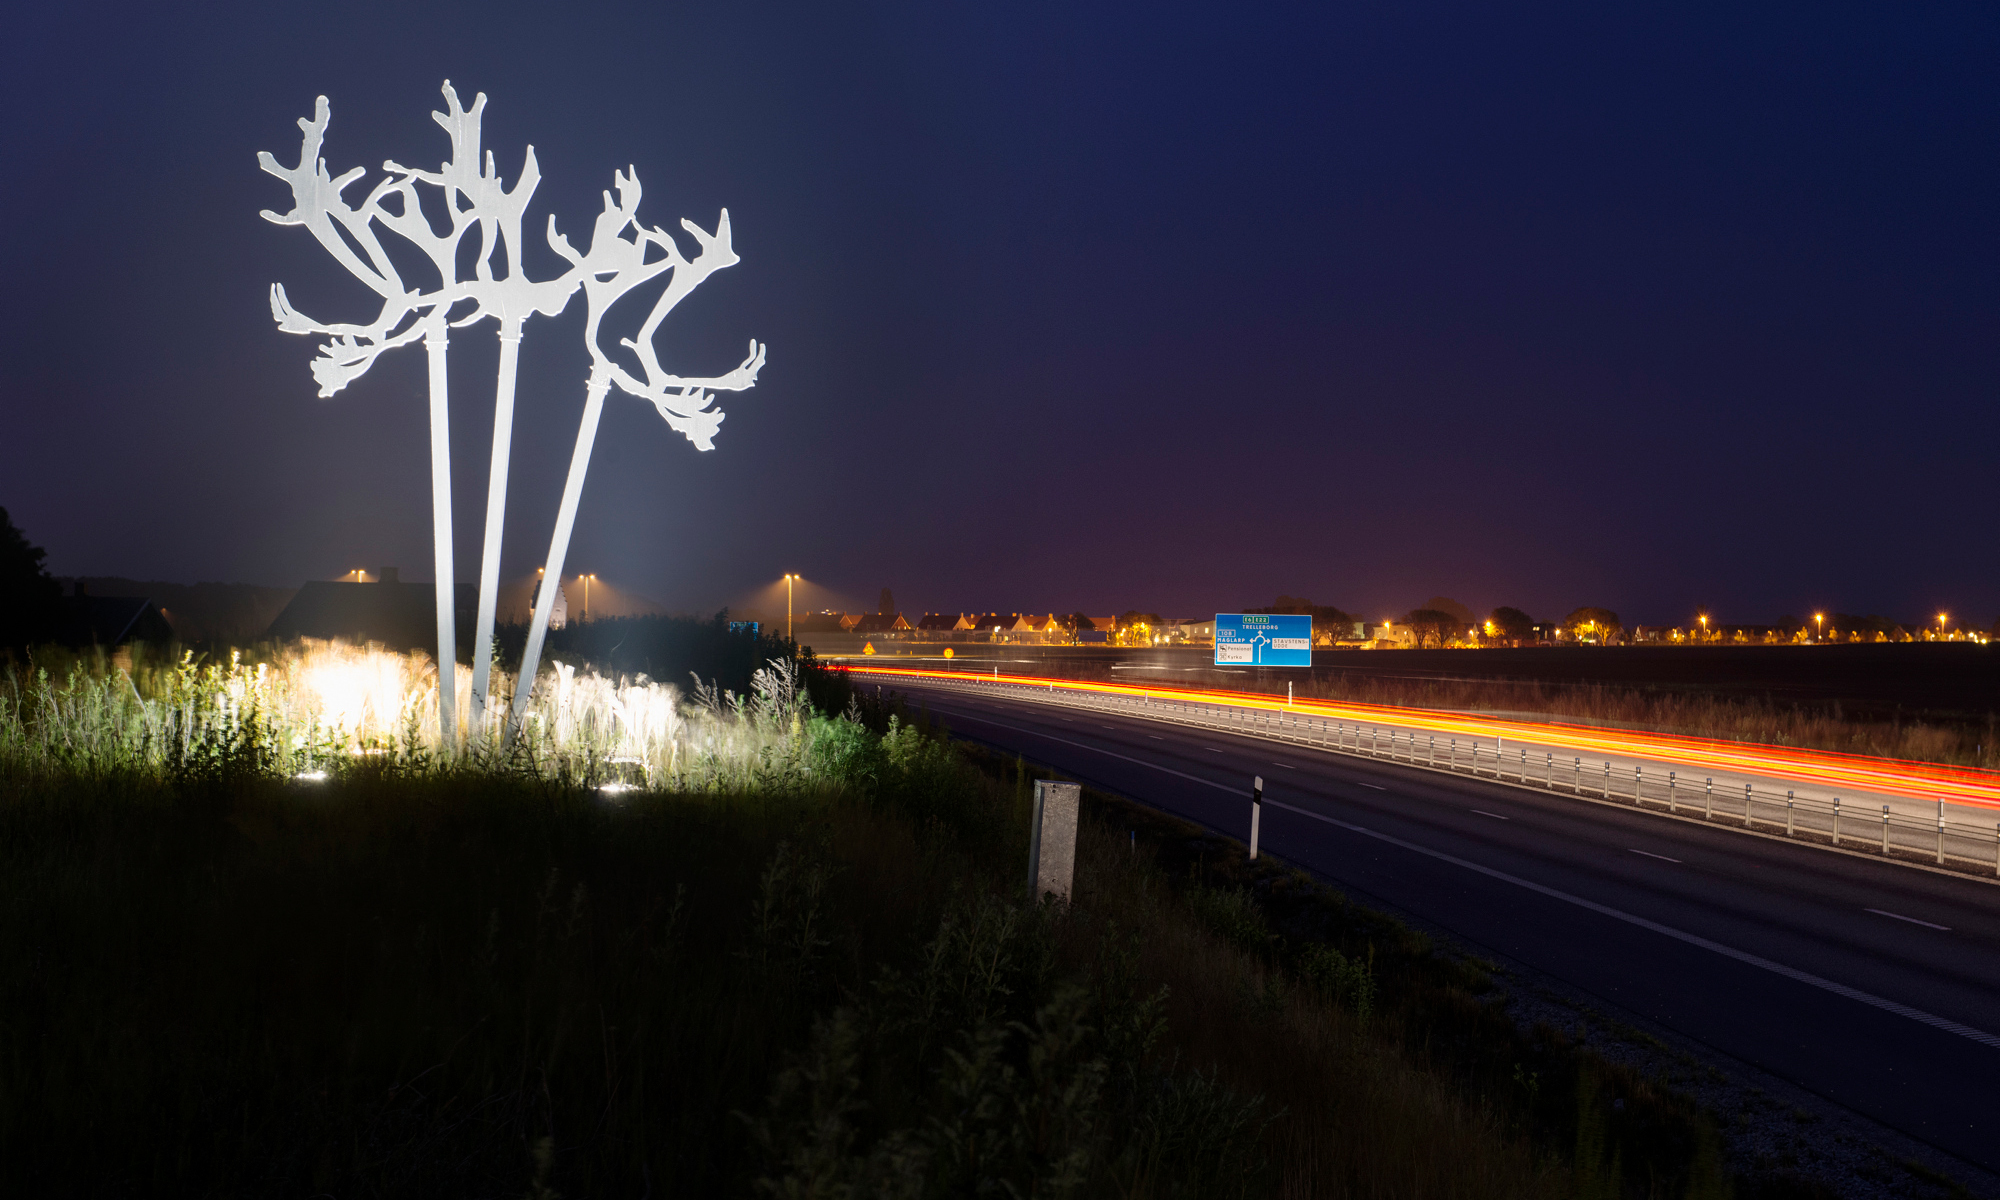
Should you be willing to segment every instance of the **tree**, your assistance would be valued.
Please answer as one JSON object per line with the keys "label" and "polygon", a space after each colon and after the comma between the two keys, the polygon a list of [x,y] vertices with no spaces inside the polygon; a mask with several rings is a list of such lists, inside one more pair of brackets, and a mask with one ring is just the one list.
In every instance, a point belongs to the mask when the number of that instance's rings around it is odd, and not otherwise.
{"label": "tree", "polygon": [[886,586],[881,589],[878,604],[878,614],[885,615],[892,614],[898,611],[895,606],[892,590]]}
{"label": "tree", "polygon": [[1280,594],[1270,606],[1259,608],[1245,608],[1243,612],[1250,613],[1310,615],[1314,621],[1315,628],[1350,625],[1355,619],[1348,613],[1330,605],[1318,605],[1308,598]]}
{"label": "tree", "polygon": [[45,569],[46,550],[28,541],[23,531],[14,526],[6,510],[0,507],[0,646],[19,647],[53,637],[61,616],[61,587]]}
{"label": "tree", "polygon": [[1411,628],[1419,648],[1434,646],[1442,647],[1461,632],[1464,627],[1457,617],[1450,613],[1434,609],[1417,609],[1405,615],[1401,623]]}
{"label": "tree", "polygon": [[1617,614],[1610,610],[1597,607],[1582,607],[1570,613],[1564,620],[1561,627],[1565,633],[1576,641],[1605,645],[1621,639],[1622,625]]}
{"label": "tree", "polygon": [[1487,619],[1489,635],[1503,640],[1521,641],[1532,637],[1535,621],[1525,612],[1517,608],[1504,606],[1492,610]]}
{"label": "tree", "polygon": [[1434,596],[1420,607],[1424,610],[1441,612],[1450,616],[1460,623],[1461,627],[1471,627],[1475,622],[1474,615],[1469,607],[1453,599],[1443,596]]}

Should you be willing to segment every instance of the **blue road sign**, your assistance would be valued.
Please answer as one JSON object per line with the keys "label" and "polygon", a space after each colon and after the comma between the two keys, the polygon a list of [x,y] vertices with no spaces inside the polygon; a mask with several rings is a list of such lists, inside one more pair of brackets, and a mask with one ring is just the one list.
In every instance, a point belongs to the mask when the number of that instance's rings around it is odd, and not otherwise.
{"label": "blue road sign", "polygon": [[1311,667],[1312,617],[1304,614],[1217,614],[1215,618],[1214,663],[1219,664],[1300,667]]}

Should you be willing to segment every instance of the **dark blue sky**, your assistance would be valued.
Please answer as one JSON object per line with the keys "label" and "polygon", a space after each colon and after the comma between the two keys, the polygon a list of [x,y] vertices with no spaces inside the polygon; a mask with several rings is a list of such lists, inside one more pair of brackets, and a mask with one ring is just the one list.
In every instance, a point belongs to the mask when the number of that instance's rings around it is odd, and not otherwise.
{"label": "dark blue sky", "polygon": [[[646,5],[584,9],[260,4],[186,12],[45,5],[13,11],[0,46],[1,501],[62,572],[288,584],[385,562],[430,577],[423,352],[398,351],[333,400],[315,399],[308,340],[275,331],[265,296],[274,280],[315,316],[367,317],[365,295],[303,232],[257,217],[290,201],[254,155],[297,156],[296,119],[330,97],[329,166],[437,163],[448,147],[430,117],[442,79],[489,97],[485,136],[510,180],[533,142],[544,178],[529,226],[551,211],[581,238],[615,167],[637,165],[651,223],[731,213],[741,264],[714,277],[668,321],[664,357],[689,374],[728,370],[752,336],[771,346],[760,386],[731,397],[716,451],[701,455],[637,400],[611,397],[569,565],[690,609],[742,597],[788,569],[868,602],[887,583],[903,607],[1215,611],[1292,592],[1380,617],[1439,594],[1551,616],[1594,603],[1641,621],[1684,619],[1698,604],[1737,621],[1826,608],[1916,617],[1943,607],[1989,623],[2000,608],[1994,498],[2000,14],[1970,6],[1306,6]],[[581,301],[525,339],[505,571],[530,571],[542,555],[582,401]],[[495,350],[490,323],[452,339],[459,578],[476,573]]]}

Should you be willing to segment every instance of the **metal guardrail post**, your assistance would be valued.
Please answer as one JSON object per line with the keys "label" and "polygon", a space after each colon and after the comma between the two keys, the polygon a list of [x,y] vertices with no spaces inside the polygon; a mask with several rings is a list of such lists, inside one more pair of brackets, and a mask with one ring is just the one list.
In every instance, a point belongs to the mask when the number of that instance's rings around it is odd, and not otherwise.
{"label": "metal guardrail post", "polygon": [[1635,764],[1634,771],[1635,782],[1634,787],[1634,799],[1635,807],[1641,806],[1642,800],[1642,774],[1643,768],[1641,764]]}
{"label": "metal guardrail post", "polygon": [[1580,756],[1573,759],[1573,793],[1579,796],[1581,795],[1580,780]]}
{"label": "metal guardrail post", "polygon": [[1546,757],[1545,768],[1545,788],[1552,792],[1553,790],[1553,757],[1552,752],[1545,752]]}

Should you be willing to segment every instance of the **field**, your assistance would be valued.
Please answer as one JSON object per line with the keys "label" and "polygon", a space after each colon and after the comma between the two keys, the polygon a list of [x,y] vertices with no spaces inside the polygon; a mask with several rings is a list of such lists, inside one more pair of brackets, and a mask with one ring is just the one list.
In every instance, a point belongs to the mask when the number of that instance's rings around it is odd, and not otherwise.
{"label": "field", "polygon": [[955,645],[949,663],[937,658],[944,646],[882,642],[874,658],[925,657],[925,666],[1132,682],[1155,681],[1225,689],[1282,693],[1289,682],[1300,696],[1555,719],[2000,769],[2000,646],[1954,644],[1704,647],[1545,648],[1478,650],[1315,651],[1311,670],[1216,667],[1206,649],[1119,650],[1110,648]]}
{"label": "field", "polygon": [[[188,677],[162,666],[136,685],[86,662],[67,680],[11,677],[0,729],[0,1021],[12,1032],[0,1063],[0,1150],[24,1193],[37,1194],[1033,1196],[1720,1196],[1731,1186],[1707,1117],[1664,1084],[1601,1060],[1562,1029],[1516,1027],[1493,971],[1276,863],[1114,797],[1087,794],[1074,904],[1033,903],[1021,894],[1031,771],[936,738],[921,713],[848,695],[840,676],[765,667],[748,695],[697,691],[636,746],[554,709],[539,752],[454,756],[412,734],[299,763],[296,746],[254,706],[306,696],[300,657]],[[1815,1195],[1779,1180],[1744,1178],[1737,1195]],[[647,777],[626,783],[607,762],[638,757]],[[579,673],[566,693],[587,709],[598,686]]]}

